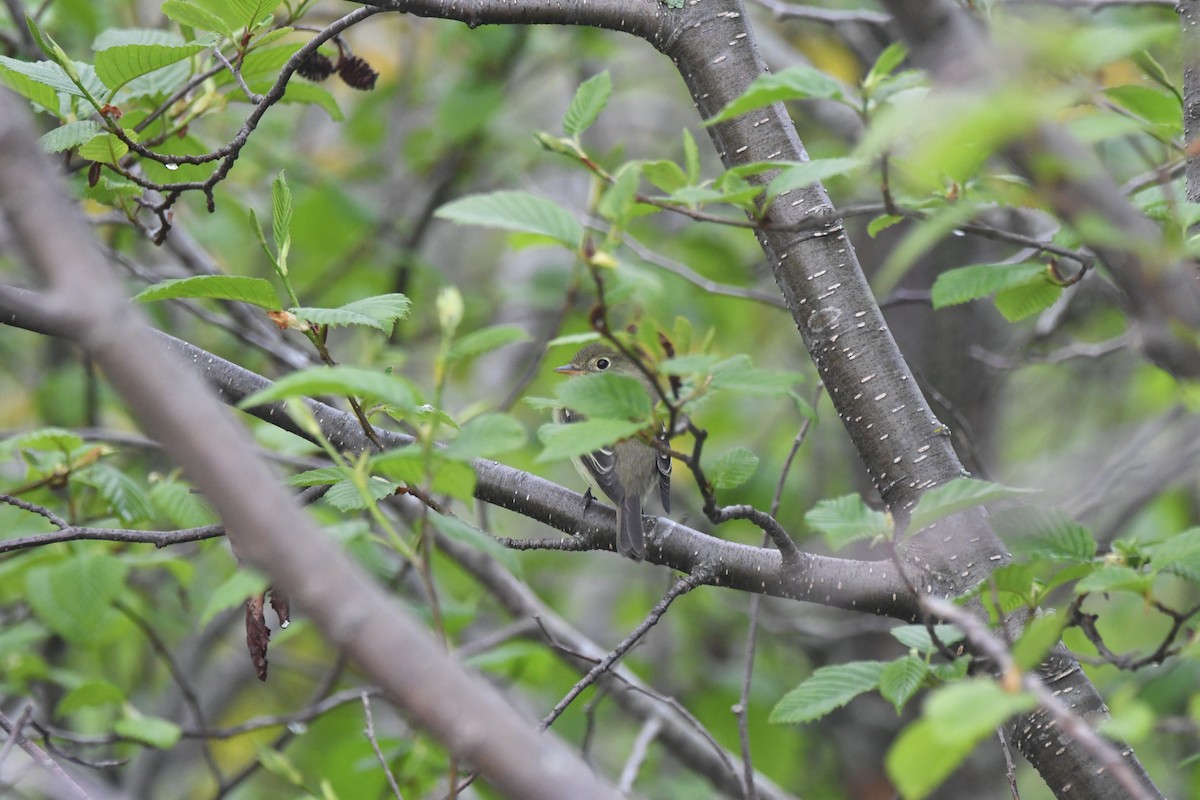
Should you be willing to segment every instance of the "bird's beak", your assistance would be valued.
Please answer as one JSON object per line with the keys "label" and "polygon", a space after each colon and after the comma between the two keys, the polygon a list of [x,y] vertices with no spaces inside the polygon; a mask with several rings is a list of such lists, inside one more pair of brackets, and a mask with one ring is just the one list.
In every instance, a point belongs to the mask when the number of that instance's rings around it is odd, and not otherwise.
{"label": "bird's beak", "polygon": [[555,368],[554,372],[569,375],[578,375],[583,374],[584,370],[580,369],[574,365],[568,364]]}

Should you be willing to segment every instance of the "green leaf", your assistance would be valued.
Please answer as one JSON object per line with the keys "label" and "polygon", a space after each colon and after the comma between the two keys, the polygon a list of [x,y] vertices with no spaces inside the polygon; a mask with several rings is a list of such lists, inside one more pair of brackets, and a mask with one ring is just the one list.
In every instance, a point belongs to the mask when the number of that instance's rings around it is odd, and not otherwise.
{"label": "green leaf", "polygon": [[577,138],[593,124],[606,105],[612,91],[612,83],[610,73],[606,70],[582,82],[576,91],[564,116],[562,124],[564,133],[568,136]]}
{"label": "green leaf", "polygon": [[924,494],[913,511],[908,527],[911,532],[916,532],[938,520],[969,508],[998,500],[1015,497],[1035,490],[1017,489],[969,478],[957,478],[945,484],[935,487]]}
{"label": "green leaf", "polygon": [[164,15],[183,26],[220,33],[232,37],[232,28],[218,15],[188,0],[165,0],[161,5],[161,9]]}
{"label": "green leaf", "polygon": [[182,735],[182,729],[176,724],[166,719],[145,716],[139,715],[122,718],[114,723],[114,732],[121,736],[152,747],[165,750],[174,747],[179,741]]}
{"label": "green leaf", "polygon": [[459,224],[469,224],[543,235],[555,240],[572,249],[579,247],[583,232],[583,228],[574,216],[553,201],[522,191],[500,191],[489,194],[469,196],[442,206],[434,215],[440,218],[447,219]]}
{"label": "green leaf", "polygon": [[217,518],[187,485],[172,479],[156,482],[151,488],[149,498],[154,507],[173,524],[181,528],[198,527],[214,523]]}
{"label": "green leaf", "polygon": [[644,422],[609,419],[589,419],[584,421],[570,424],[546,424],[539,429],[538,436],[545,446],[542,452],[534,460],[538,463],[579,456],[613,444],[634,435],[644,426]]}
{"label": "green leaf", "polygon": [[66,80],[61,68],[51,62],[25,62],[5,56],[0,56],[0,81],[9,88],[40,106],[56,116],[60,114],[59,94],[54,85],[47,80],[51,70],[56,71],[56,83],[59,76]]}
{"label": "green leaf", "polygon": [[62,125],[49,131],[40,138],[43,149],[49,152],[60,152],[79,147],[104,132],[103,126],[92,120],[81,120]]}
{"label": "green leaf", "polygon": [[804,378],[801,373],[758,369],[753,367],[750,357],[744,355],[738,355],[714,365],[711,371],[713,378],[711,385],[713,389],[724,389],[743,394],[761,396],[788,396],[797,384],[803,382]]}
{"label": "green leaf", "polygon": [[864,92],[875,86],[894,71],[904,60],[907,56],[907,47],[901,42],[893,42],[881,52],[862,82]]}
{"label": "green leaf", "polygon": [[26,575],[26,596],[32,610],[45,625],[72,643],[85,647],[96,646],[109,640],[120,615],[111,605],[125,590],[126,565],[117,557],[93,551],[53,565],[32,568]]}
{"label": "green leaf", "polygon": [[774,724],[802,723],[819,719],[833,710],[845,705],[858,695],[876,688],[887,664],[876,661],[861,661],[832,666],[822,667],[814,671],[812,675],[783,697],[770,713],[769,721]]}
{"label": "green leaf", "polygon": [[393,481],[387,481],[377,477],[372,477],[366,481],[362,488],[355,482],[348,478],[333,483],[323,497],[324,501],[339,511],[346,513],[364,510],[380,500],[394,494],[399,484]]}
{"label": "green leaf", "polygon": [[237,404],[242,409],[295,397],[308,397],[327,394],[351,396],[389,404],[410,412],[416,407],[416,397],[408,383],[397,376],[373,370],[346,366],[318,366],[297,371],[278,380],[270,386],[243,399]]}
{"label": "green leaf", "polygon": [[216,615],[226,610],[244,605],[248,598],[262,593],[269,587],[269,580],[265,575],[249,567],[239,566],[230,576],[214,589],[209,592],[203,609],[200,614],[198,623],[200,627],[207,625]]}
{"label": "green leaf", "polygon": [[475,417],[463,424],[457,436],[445,449],[446,455],[465,460],[476,458],[490,458],[525,446],[528,437],[525,430],[515,418],[507,414],[493,413]]}
{"label": "green leaf", "polygon": [[99,50],[95,55],[95,66],[97,75],[109,89],[114,92],[135,78],[145,75],[167,66],[186,59],[209,48],[209,43],[192,43],[172,46],[161,44],[127,44]]}
{"label": "green leaf", "polygon": [[168,280],[149,286],[132,299],[139,302],[148,302],[172,299],[199,298],[240,301],[271,310],[278,310],[280,306],[278,296],[270,283],[264,279],[239,276],[211,275],[202,275],[185,278]]}
{"label": "green leaf", "polygon": [[841,85],[822,71],[809,66],[798,66],[785,69],[777,73],[760,76],[754,79],[742,95],[728,104],[704,124],[709,125],[731,119],[752,110],[783,101],[813,98],[842,99],[844,95]]}
{"label": "green leaf", "polygon": [[875,238],[880,232],[897,224],[903,221],[904,217],[897,215],[881,215],[871,220],[867,227],[867,233],[871,238]]}
{"label": "green leaf", "polygon": [[[889,630],[890,634],[905,646],[925,655],[940,651],[925,625],[903,625]],[[934,628],[934,632],[941,643],[948,647],[964,639],[965,636],[961,630],[951,624],[936,624]]]}
{"label": "green leaf", "polygon": [[474,331],[454,341],[447,354],[447,362],[453,363],[489,352],[514,343],[528,341],[530,337],[524,329],[510,325],[497,325]]}
{"label": "green leaf", "polygon": [[1177,575],[1193,582],[1200,582],[1200,528],[1193,528],[1177,534],[1160,543],[1148,547],[1151,568],[1156,572],[1165,572]]}
{"label": "green leaf", "polygon": [[620,227],[624,226],[637,206],[635,198],[644,166],[636,161],[623,166],[618,170],[614,182],[605,190],[596,211],[604,218]]}
{"label": "green leaf", "polygon": [[758,456],[748,449],[743,447],[738,447],[727,451],[706,466],[705,471],[715,489],[731,489],[740,486],[748,481],[756,472],[759,462]]}
{"label": "green leaf", "polygon": [[348,478],[348,471],[341,467],[331,466],[307,470],[287,477],[284,482],[291,486],[303,486],[330,485]]}
{"label": "green leaf", "polygon": [[1034,261],[1014,264],[981,264],[958,268],[941,273],[933,284],[931,296],[934,309],[938,309],[988,296],[998,291],[1029,283],[1033,278],[1041,278],[1045,273],[1045,266]]}
{"label": "green leaf", "polygon": [[997,308],[1007,321],[1014,322],[1047,309],[1058,300],[1062,292],[1062,287],[1043,279],[1038,279],[1023,285],[1003,290],[997,293],[994,301]]}
{"label": "green leaf", "polygon": [[611,372],[582,375],[562,382],[556,387],[555,393],[562,406],[590,418],[607,418],[617,420],[640,420],[639,427],[645,424],[651,413],[652,405],[651,399],[642,383],[632,376]]}
{"label": "green leaf", "polygon": [[1053,612],[1038,615],[1027,625],[1013,648],[1013,657],[1018,667],[1023,670],[1031,670],[1041,663],[1047,654],[1059,641],[1063,631],[1070,621],[1068,614]]}
{"label": "green leaf", "polygon": [[1073,520],[1060,510],[1033,506],[1019,506],[1008,509],[1004,509],[992,515],[991,524],[994,531],[1014,552],[1031,558],[1058,561],[1086,561],[1095,557],[1096,543],[1089,530]]}
{"label": "green leaf", "polygon": [[292,198],[290,190],[286,182],[284,171],[281,170],[272,183],[272,218],[273,236],[280,270],[283,274],[287,275],[286,260],[291,244]]}
{"label": "green leaf", "polygon": [[299,307],[289,309],[290,313],[309,323],[334,327],[354,325],[360,325],[375,328],[386,334],[390,334],[396,322],[406,316],[411,305],[409,300],[404,294],[387,294],[357,300],[336,309]]}
{"label": "green leaf", "polygon": [[1100,567],[1090,575],[1077,583],[1075,588],[1076,594],[1124,591],[1145,595],[1149,593],[1153,583],[1153,576],[1130,567],[1117,564],[1107,564]]}
{"label": "green leaf", "polygon": [[887,514],[869,508],[859,495],[853,494],[835,498],[820,500],[805,516],[805,524],[822,532],[831,549],[837,550],[855,541],[875,539],[892,536],[892,522]]}
{"label": "green leaf", "polygon": [[55,450],[68,453],[85,445],[85,441],[77,434],[62,428],[52,427],[45,427],[11,436],[3,442],[0,452],[9,453],[21,450]]}
{"label": "green leaf", "polygon": [[66,715],[80,710],[121,704],[125,702],[125,696],[121,689],[111,682],[100,678],[85,681],[72,689],[60,699],[56,706],[56,715]]}
{"label": "green leaf", "polygon": [[[288,83],[285,93],[280,102],[284,104],[292,104],[316,106],[324,110],[331,120],[338,122],[344,121],[345,117],[334,95],[323,86],[293,80]],[[251,91],[260,95],[266,94],[274,85],[274,79],[268,78],[247,83]],[[249,100],[240,89],[229,94],[231,101]]]}
{"label": "green leaf", "polygon": [[643,162],[641,173],[649,183],[664,192],[672,193],[694,184],[679,165],[667,159]]}
{"label": "green leaf", "polygon": [[893,704],[898,714],[903,708],[922,686],[929,672],[929,666],[923,658],[912,654],[887,665],[880,676],[879,691],[884,698]]}
{"label": "green leaf", "polygon": [[699,150],[694,138],[689,130],[685,128],[682,135],[683,142],[684,162],[688,182],[692,184],[699,184],[701,177],[701,168]]}
{"label": "green leaf", "polygon": [[94,137],[78,148],[78,155],[85,160],[116,165],[128,152],[128,146],[115,135],[106,133]]}
{"label": "green leaf", "polygon": [[1104,92],[1108,97],[1124,108],[1151,123],[1155,130],[1167,136],[1181,135],[1183,118],[1181,106],[1177,95],[1159,88],[1131,84],[1108,88]]}
{"label": "green leaf", "polygon": [[925,797],[940,785],[983,739],[993,734],[994,730],[1012,715],[1029,710],[1036,704],[1033,698],[1024,694],[1007,694],[992,680],[977,680],[952,685],[934,692],[925,705],[925,716],[902,732],[887,755],[886,764],[888,773],[903,797],[915,800]]}
{"label": "green leaf", "polygon": [[429,514],[427,519],[439,533],[450,539],[466,544],[492,556],[503,564],[511,571],[520,574],[520,563],[514,552],[480,530],[455,517],[438,514]]}
{"label": "green leaf", "polygon": [[827,180],[832,177],[844,175],[857,170],[865,163],[859,158],[848,157],[846,158],[834,158],[816,159],[784,167],[780,174],[770,181],[767,191],[767,203],[787,192]]}
{"label": "green leaf", "polygon": [[148,496],[142,486],[126,473],[102,463],[97,463],[76,475],[76,481],[94,487],[111,510],[126,524],[149,520],[153,516]]}
{"label": "green leaf", "polygon": [[401,481],[410,486],[426,487],[436,494],[449,494],[464,501],[473,497],[477,476],[471,464],[453,457],[442,450],[436,450],[427,453],[418,447],[404,447],[381,454],[371,459],[370,469]]}

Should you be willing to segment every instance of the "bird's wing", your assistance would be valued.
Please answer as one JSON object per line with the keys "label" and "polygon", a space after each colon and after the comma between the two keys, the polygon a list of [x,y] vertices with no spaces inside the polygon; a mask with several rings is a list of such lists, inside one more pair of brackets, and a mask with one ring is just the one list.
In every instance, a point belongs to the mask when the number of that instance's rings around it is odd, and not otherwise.
{"label": "bird's wing", "polygon": [[[616,458],[614,446],[600,448],[579,457],[579,461],[595,483],[614,503],[620,503],[624,497],[625,493],[615,471]],[[560,420],[565,423],[573,423],[583,421],[586,417],[569,409],[559,409]]]}
{"label": "bird's wing", "polygon": [[[660,498],[664,512],[670,514],[670,488],[672,468],[672,460],[668,454],[660,450],[658,454],[657,464],[659,476],[659,486]],[[660,441],[667,442],[665,427],[658,437]]]}

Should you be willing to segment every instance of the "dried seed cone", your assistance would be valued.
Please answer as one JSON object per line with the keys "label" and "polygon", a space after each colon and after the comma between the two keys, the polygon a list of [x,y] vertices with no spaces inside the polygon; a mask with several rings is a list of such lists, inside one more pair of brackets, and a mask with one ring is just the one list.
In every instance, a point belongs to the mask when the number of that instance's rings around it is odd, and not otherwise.
{"label": "dried seed cone", "polygon": [[379,74],[361,57],[354,56],[340,60],[337,66],[338,75],[345,83],[353,88],[364,91],[373,90]]}
{"label": "dried seed cone", "polygon": [[314,52],[307,57],[297,69],[297,73],[305,79],[316,82],[321,82],[328,78],[335,70],[334,64],[329,57],[318,52]]}

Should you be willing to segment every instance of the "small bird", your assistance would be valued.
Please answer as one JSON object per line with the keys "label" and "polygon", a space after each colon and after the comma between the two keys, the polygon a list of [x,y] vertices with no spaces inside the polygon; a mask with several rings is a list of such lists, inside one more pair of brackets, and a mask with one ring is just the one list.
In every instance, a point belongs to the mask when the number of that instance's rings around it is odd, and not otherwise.
{"label": "small bird", "polygon": [[[600,488],[616,505],[617,527],[617,553],[637,561],[643,560],[645,553],[644,536],[642,526],[642,500],[657,484],[663,509],[669,514],[671,461],[667,454],[636,438],[629,438],[572,460],[577,470],[590,486]],[[629,358],[601,343],[593,343],[582,348],[568,364],[557,368],[555,372],[575,376],[611,372],[632,377],[638,380],[653,399],[655,393],[651,381]],[[585,417],[569,409],[555,409],[555,421],[562,423],[581,422]]]}

